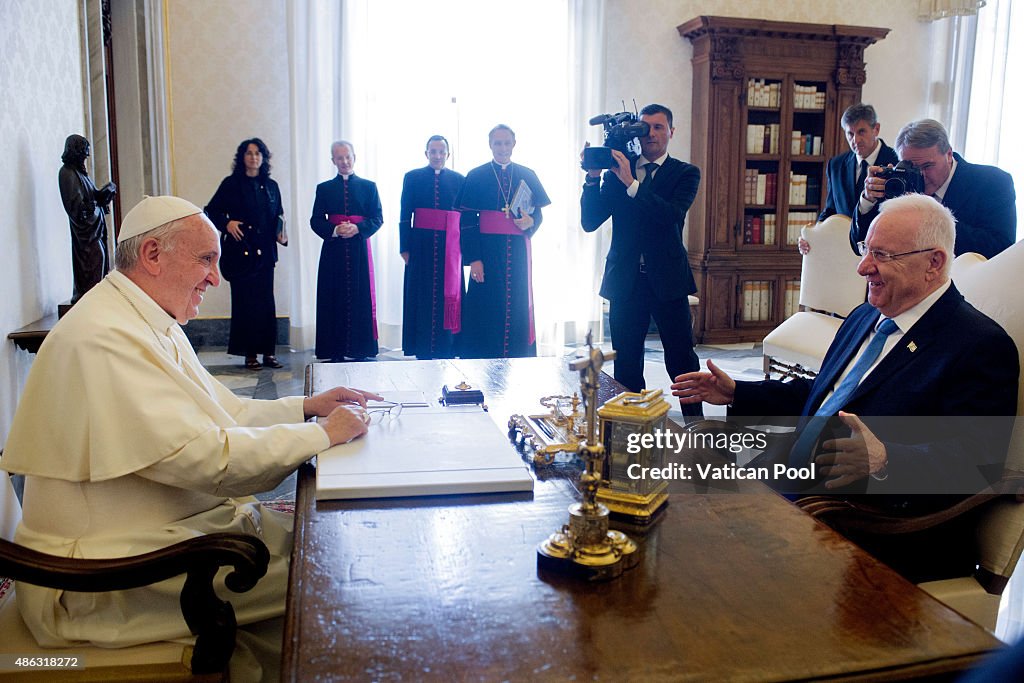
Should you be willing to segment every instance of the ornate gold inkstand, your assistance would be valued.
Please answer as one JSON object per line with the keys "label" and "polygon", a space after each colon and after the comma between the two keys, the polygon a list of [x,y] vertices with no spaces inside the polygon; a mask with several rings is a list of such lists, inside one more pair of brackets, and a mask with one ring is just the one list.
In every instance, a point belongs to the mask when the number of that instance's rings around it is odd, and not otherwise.
{"label": "ornate gold inkstand", "polygon": [[589,333],[587,338],[588,356],[571,362],[569,368],[580,373],[586,428],[585,436],[576,443],[576,450],[584,464],[584,470],[580,477],[582,500],[569,506],[569,522],[539,545],[537,550],[538,570],[557,572],[592,581],[608,580],[620,576],[622,572],[637,565],[640,555],[636,544],[622,532],[609,529],[609,508],[597,500],[599,487],[602,481],[601,468],[605,455],[605,447],[597,437],[597,402],[598,378],[604,361],[614,359],[614,352],[605,355],[600,349],[593,349]]}

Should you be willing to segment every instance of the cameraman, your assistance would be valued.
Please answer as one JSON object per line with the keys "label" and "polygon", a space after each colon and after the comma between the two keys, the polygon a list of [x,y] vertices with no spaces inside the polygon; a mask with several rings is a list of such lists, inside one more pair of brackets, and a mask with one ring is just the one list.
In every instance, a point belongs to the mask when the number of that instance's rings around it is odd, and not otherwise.
{"label": "cameraman", "polygon": [[[955,256],[972,251],[991,258],[1014,243],[1016,236],[1016,217],[1015,194],[1012,176],[995,167],[968,163],[958,154],[952,152],[947,133],[941,123],[931,119],[923,119],[906,124],[899,132],[894,143],[900,161],[911,161],[923,177],[924,193],[932,196],[952,212],[956,220]],[[868,227],[878,214],[878,204],[885,199],[885,178],[875,177],[884,170],[881,166],[872,166],[851,225],[850,237],[851,247],[857,252],[856,244],[865,239]]]}
{"label": "cameraman", "polygon": [[[610,303],[609,319],[612,345],[617,354],[614,364],[614,378],[633,392],[644,390],[644,341],[653,315],[664,349],[666,369],[670,378],[700,368],[693,346],[688,295],[696,292],[696,286],[682,242],[682,232],[686,214],[697,194],[701,173],[697,167],[668,156],[667,148],[674,131],[671,111],[662,105],[652,104],[641,109],[640,119],[649,126],[648,134],[640,138],[642,156],[631,162],[621,151],[612,149],[612,158],[617,165],[606,171],[602,182],[600,170],[588,170],[581,198],[581,220],[584,231],[594,232],[611,216],[613,224],[612,239],[600,292]],[[685,415],[700,415],[700,403],[682,407]]]}

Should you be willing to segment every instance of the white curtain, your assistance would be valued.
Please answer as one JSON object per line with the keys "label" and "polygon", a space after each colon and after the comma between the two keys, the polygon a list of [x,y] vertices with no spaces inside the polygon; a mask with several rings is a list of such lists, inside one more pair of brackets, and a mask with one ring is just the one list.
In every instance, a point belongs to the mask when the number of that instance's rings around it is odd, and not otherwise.
{"label": "white curtain", "polygon": [[986,5],[986,0],[919,0],[918,16],[922,20],[930,21],[953,16],[973,15],[978,13],[978,9]]}
{"label": "white curtain", "polygon": [[1024,216],[1021,211],[1021,198],[1024,191],[1024,157],[1019,153],[1024,147],[1024,131],[1019,122],[1020,113],[1024,107],[1024,95],[1011,74],[1020,74],[1024,68],[1024,43],[1018,42],[1024,33],[1024,5],[1007,0],[989,0],[988,5],[977,17],[977,39],[974,52],[972,87],[970,93],[970,109],[964,147],[964,156],[969,160],[998,166],[1013,176],[1018,198],[1017,239],[1024,237]]}
{"label": "white curtain", "polygon": [[424,165],[424,141],[434,133],[445,135],[453,145],[449,167],[464,173],[490,159],[486,132],[500,121],[514,128],[518,138],[513,160],[535,169],[552,199],[534,243],[534,288],[540,353],[556,353],[567,340],[565,330],[581,335],[600,318],[597,285],[604,237],[585,236],[579,226],[578,203],[582,177],[577,158],[586,136],[600,136],[586,121],[596,113],[603,96],[604,3],[584,0],[523,0],[515,5],[475,0],[440,0],[436,2],[348,0],[341,4],[320,0],[288,0],[293,163],[292,204],[285,213],[296,217],[289,234],[303,267],[292,269],[292,345],[308,349],[314,341],[316,268],[321,242],[306,225],[316,184],[335,175],[329,160],[330,141],[344,137],[355,144],[357,174],[377,182],[384,210],[384,226],[373,239],[380,345],[391,349],[401,345],[403,263],[398,254],[398,216],[402,177],[409,170]]}
{"label": "white curtain", "polygon": [[293,160],[290,170],[292,190],[290,206],[285,208],[285,215],[293,217],[289,230],[289,251],[300,267],[291,268],[290,333],[292,347],[303,349],[312,348],[315,340],[315,302],[317,265],[321,240],[308,227],[308,218],[312,206],[316,184],[331,177],[335,171],[330,161],[330,144],[344,128],[346,113],[338,85],[344,78],[345,61],[340,37],[343,29],[343,7],[332,0],[287,0],[288,40],[290,87],[291,140]]}

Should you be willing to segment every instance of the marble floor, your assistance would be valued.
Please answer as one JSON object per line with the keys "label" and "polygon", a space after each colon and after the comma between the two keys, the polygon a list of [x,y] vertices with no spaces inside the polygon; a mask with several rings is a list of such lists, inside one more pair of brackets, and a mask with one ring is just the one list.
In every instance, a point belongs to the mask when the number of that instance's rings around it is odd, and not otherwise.
{"label": "marble floor", "polygon": [[[202,347],[197,350],[200,360],[211,373],[238,395],[263,399],[303,394],[305,367],[314,360],[312,351],[296,351],[283,346],[278,348],[278,358],[284,367],[279,369],[248,370],[244,367],[243,358],[228,355],[223,347]],[[761,344],[731,344],[719,346],[697,346],[696,350],[702,365],[710,357],[734,379],[755,380],[763,379]],[[670,382],[664,368],[663,352],[659,338],[651,335],[645,343],[645,377],[648,388],[661,388],[668,394]],[[258,496],[266,500],[294,498],[294,474],[273,491]],[[403,362],[414,359],[405,357],[400,350],[382,350],[376,362]],[[725,407],[705,405],[704,410],[706,416],[725,415]],[[681,415],[677,402],[670,401],[669,417],[679,419]],[[576,348],[567,346],[565,356],[574,356]],[[610,375],[613,371],[613,363],[605,368]],[[603,348],[610,349],[610,343],[606,343]]]}

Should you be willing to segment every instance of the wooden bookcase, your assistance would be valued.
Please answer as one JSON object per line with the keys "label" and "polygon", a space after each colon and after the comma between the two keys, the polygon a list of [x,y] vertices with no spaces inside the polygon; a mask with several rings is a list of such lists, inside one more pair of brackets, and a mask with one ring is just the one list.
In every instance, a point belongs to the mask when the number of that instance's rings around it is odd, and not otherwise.
{"label": "wooden bookcase", "polygon": [[705,343],[759,341],[797,308],[801,258],[796,246],[800,226],[816,220],[825,200],[827,159],[848,149],[839,120],[845,108],[860,101],[865,75],[863,56],[865,48],[886,36],[888,29],[701,16],[676,27],[680,35],[693,43],[693,83],[690,162],[702,169],[702,185],[687,218],[686,243],[701,302],[695,323],[695,341]]}

